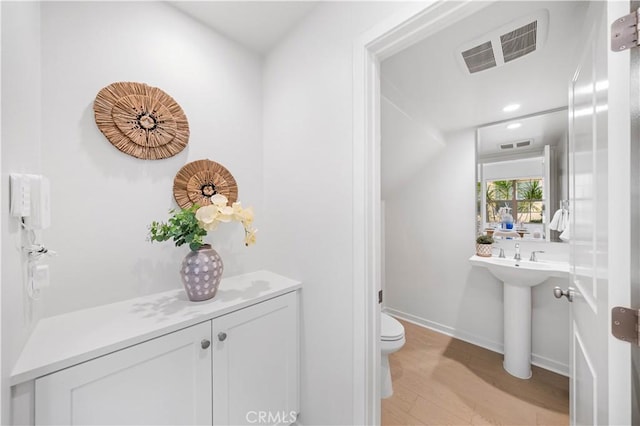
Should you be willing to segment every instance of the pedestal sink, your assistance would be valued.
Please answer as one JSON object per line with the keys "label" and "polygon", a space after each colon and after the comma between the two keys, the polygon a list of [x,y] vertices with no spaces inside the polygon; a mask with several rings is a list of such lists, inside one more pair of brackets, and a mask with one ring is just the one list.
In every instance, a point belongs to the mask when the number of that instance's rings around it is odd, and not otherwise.
{"label": "pedestal sink", "polygon": [[535,261],[528,261],[494,257],[482,257],[475,255],[468,259],[472,265],[488,269],[494,276],[503,282],[504,300],[504,362],[503,366],[507,372],[516,377],[526,379],[531,378],[531,288],[543,282],[551,277],[569,277],[569,265],[565,262],[553,262],[541,260]]}

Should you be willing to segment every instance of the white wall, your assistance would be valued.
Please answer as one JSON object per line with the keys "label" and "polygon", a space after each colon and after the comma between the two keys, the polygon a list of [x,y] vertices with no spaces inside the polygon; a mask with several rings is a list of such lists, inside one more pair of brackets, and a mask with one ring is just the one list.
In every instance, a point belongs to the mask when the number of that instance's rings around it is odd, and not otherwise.
{"label": "white wall", "polygon": [[[36,303],[26,295],[20,249],[21,235],[17,221],[8,216],[8,195],[2,197],[2,424],[9,424],[7,378],[31,330],[39,318],[181,286],[177,268],[188,248],[176,249],[171,243],[151,244],[146,241],[149,222],[167,218],[169,208],[175,207],[171,186],[176,172],[187,162],[210,157],[228,167],[237,179],[241,201],[256,208],[258,228],[264,216],[262,197],[262,63],[259,56],[226,39],[163,2],[2,2],[2,192],[7,195],[9,172],[45,173],[52,181],[52,227],[38,235],[48,248],[58,251],[58,257],[51,260],[51,285]],[[99,89],[117,81],[141,81],[162,88],[180,103],[190,122],[191,136],[188,148],[173,158],[157,161],[144,161],[130,157],[115,149],[96,128],[92,106]],[[224,258],[227,276],[263,267],[260,244],[247,250],[242,244],[243,234],[239,224],[223,227],[208,238]]]}
{"label": "white wall", "polygon": [[302,295],[302,362],[301,371],[302,393],[301,424],[353,424],[353,349],[352,186],[353,44],[356,36],[405,5],[398,3],[327,2],[319,4],[304,21],[266,58],[264,80],[264,172],[266,224],[270,234],[261,236],[268,249],[268,264],[274,271],[302,280],[304,284]]}
{"label": "white wall", "polygon": [[425,121],[416,105],[389,82],[381,76],[381,96],[380,103],[381,125],[381,173],[383,177],[381,181],[381,193],[383,199],[397,188],[403,185],[421,170],[423,164],[444,146],[444,137],[436,127]]}
{"label": "white wall", "polygon": [[41,112],[40,48],[41,44],[40,5],[35,2],[1,2],[2,16],[1,26],[2,84],[2,127],[1,136],[2,198],[0,205],[2,220],[2,256],[1,260],[2,280],[1,292],[2,312],[1,370],[2,380],[0,391],[1,396],[1,424],[10,424],[8,375],[31,329],[41,315],[41,305],[27,297],[24,290],[23,257],[20,248],[23,236],[17,221],[9,217],[9,172],[37,173],[41,168],[40,130]]}
{"label": "white wall", "polygon": [[[386,288],[385,307],[388,311],[429,327],[494,350],[501,351],[503,342],[502,284],[484,269],[471,267],[467,259],[475,253],[475,156],[474,135],[471,130],[447,136],[447,146],[436,154],[405,187],[386,199]],[[569,325],[568,304],[556,301],[552,294],[552,287],[560,282],[551,280],[533,289],[533,353],[535,362],[558,371],[568,373],[568,329]],[[528,256],[531,250],[547,250],[541,257],[568,260],[568,245],[537,242],[520,242],[523,256]],[[513,242],[498,242],[511,257],[514,252]]]}
{"label": "white wall", "polygon": [[[189,161],[207,158],[220,162],[230,170],[238,182],[240,201],[255,208],[258,229],[264,217],[262,198],[262,66],[259,56],[224,38],[166,3],[154,2],[47,2],[42,4],[42,82],[43,172],[52,179],[52,227],[44,235],[46,245],[59,253],[51,262],[52,287],[44,294],[46,314],[51,315],[180,287],[179,265],[188,248],[175,248],[171,242],[150,244],[146,241],[148,225],[154,220],[166,220],[169,208],[175,207],[172,192],[173,178],[179,169]],[[143,82],[163,89],[181,105],[189,121],[191,134],[188,148],[172,158],[155,161],[140,160],[117,151],[99,131],[94,121],[93,100],[100,89],[116,81]],[[224,258],[226,276],[262,268],[261,243],[251,248],[244,248],[242,227],[236,223],[222,227],[207,238]]]}

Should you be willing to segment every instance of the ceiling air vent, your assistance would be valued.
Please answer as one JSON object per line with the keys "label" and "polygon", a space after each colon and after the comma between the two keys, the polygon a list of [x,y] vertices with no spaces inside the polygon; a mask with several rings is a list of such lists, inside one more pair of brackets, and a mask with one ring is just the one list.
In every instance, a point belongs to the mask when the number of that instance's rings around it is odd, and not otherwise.
{"label": "ceiling air vent", "polygon": [[463,52],[462,53],[465,63],[470,73],[478,72],[490,68],[495,67],[496,63],[492,45],[490,41],[477,46]]}
{"label": "ceiling air vent", "polygon": [[545,8],[534,13],[518,19],[512,22],[463,45],[459,48],[457,57],[460,64],[471,74],[493,68],[497,68],[542,48],[546,40],[548,26],[549,12]]}
{"label": "ceiling air vent", "polygon": [[528,140],[524,140],[511,143],[507,143],[501,144],[498,145],[501,151],[502,150],[515,149],[527,147],[531,145],[532,144],[532,140],[530,139]]}
{"label": "ceiling air vent", "polygon": [[500,36],[504,61],[506,63],[523,56],[536,50],[537,21],[535,21]]}

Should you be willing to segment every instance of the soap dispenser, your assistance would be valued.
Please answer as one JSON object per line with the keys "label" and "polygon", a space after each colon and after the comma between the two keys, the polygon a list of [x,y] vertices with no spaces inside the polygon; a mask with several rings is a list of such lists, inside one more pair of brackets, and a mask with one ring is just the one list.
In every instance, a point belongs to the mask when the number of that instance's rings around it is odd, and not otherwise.
{"label": "soap dispenser", "polygon": [[506,206],[500,210],[504,211],[503,212],[501,217],[501,221],[502,229],[506,229],[509,230],[513,229],[513,215],[512,217],[511,212],[512,208]]}

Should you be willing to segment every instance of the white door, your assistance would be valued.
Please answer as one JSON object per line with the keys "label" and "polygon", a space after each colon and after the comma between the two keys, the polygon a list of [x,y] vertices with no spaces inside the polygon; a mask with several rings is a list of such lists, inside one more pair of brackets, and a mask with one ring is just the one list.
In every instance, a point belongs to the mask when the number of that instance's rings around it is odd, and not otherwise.
{"label": "white door", "polygon": [[586,40],[584,54],[571,86],[570,113],[570,203],[572,207],[571,224],[571,278],[576,292],[572,306],[571,343],[571,424],[578,425],[606,424],[607,359],[606,345],[608,265],[607,260],[608,250],[607,181],[607,111],[596,111],[607,103],[606,90],[589,90],[600,82],[607,81],[606,69],[606,3],[592,3],[592,19],[587,19],[585,28],[590,32]]}
{"label": "white door", "polygon": [[182,425],[211,424],[212,416],[211,385],[211,350],[207,343],[211,338],[211,321],[202,323],[101,357],[36,380],[35,391],[35,424],[41,425]]}
{"label": "white door", "polygon": [[297,292],[293,292],[220,317],[213,319],[213,425],[272,424],[290,424],[295,421],[298,410],[298,325]]}
{"label": "white door", "polygon": [[[631,424],[630,359],[620,351],[620,343],[611,339],[609,315],[612,305],[619,299],[617,295],[630,291],[629,279],[621,271],[630,271],[631,266],[628,258],[630,225],[628,221],[629,209],[629,170],[622,162],[629,162],[628,156],[617,163],[622,147],[629,144],[628,131],[620,133],[621,126],[629,127],[628,91],[620,90],[620,72],[629,80],[629,69],[622,70],[619,63],[611,58],[608,38],[609,26],[614,14],[624,15],[629,11],[619,13],[621,2],[614,7],[612,2],[592,2],[589,15],[584,22],[584,50],[570,88],[570,171],[571,235],[571,285],[575,293],[571,309],[571,424],[586,425]],[[620,188],[626,188],[624,194],[620,194]]]}

